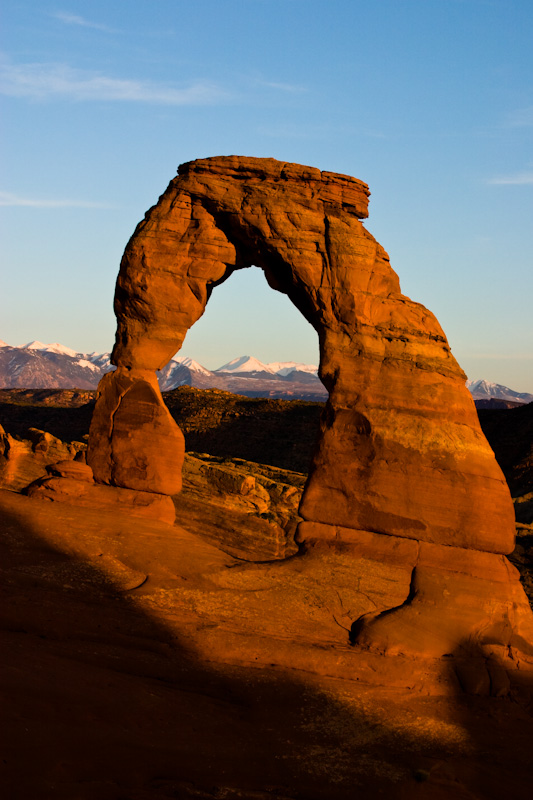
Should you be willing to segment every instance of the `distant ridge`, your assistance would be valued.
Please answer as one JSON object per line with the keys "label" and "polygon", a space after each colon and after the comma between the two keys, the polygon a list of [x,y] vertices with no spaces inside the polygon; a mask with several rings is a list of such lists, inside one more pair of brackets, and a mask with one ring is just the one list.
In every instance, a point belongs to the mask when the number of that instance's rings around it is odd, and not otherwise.
{"label": "distant ridge", "polygon": [[[314,365],[301,365],[295,362],[277,362],[272,365],[264,364],[252,356],[240,356],[214,371],[210,371],[191,358],[182,355],[173,357],[157,376],[162,391],[168,391],[186,385],[204,389],[218,389],[253,397],[323,401],[327,399],[327,392],[317,375],[318,368]],[[81,353],[58,343],[47,344],[36,340],[19,347],[11,347],[4,342],[0,343],[0,388],[65,388],[94,389],[104,374],[112,369],[109,353]]]}
{"label": "distant ridge", "polygon": [[[211,372],[189,356],[175,356],[157,375],[162,392],[186,385],[204,389],[218,389],[251,397],[261,397],[323,401],[327,399],[327,391],[319,379],[317,366],[293,361],[264,363],[249,355],[239,356]],[[80,353],[57,342],[48,344],[35,340],[21,346],[13,347],[0,340],[0,388],[63,388],[94,389],[103,375],[112,369],[109,353]],[[481,380],[466,383],[478,407],[508,407],[533,402],[533,394],[517,392],[502,385]]]}
{"label": "distant ridge", "polygon": [[246,355],[234,359],[226,364],[213,371],[217,373],[222,373],[226,372],[235,374],[236,373],[242,373],[249,374],[258,373],[275,374],[275,371],[257,359],[250,356]]}
{"label": "distant ridge", "polygon": [[485,400],[492,399],[503,400],[522,404],[533,402],[533,394],[527,393],[519,393],[505,386],[483,380],[472,381],[468,380],[466,385],[475,400]]}
{"label": "distant ridge", "polygon": [[37,350],[44,352],[51,352],[66,355],[73,357],[80,355],[75,351],[58,343],[46,344],[36,340],[34,340],[21,347],[21,349]]}
{"label": "distant ridge", "polygon": [[88,354],[78,353],[57,343],[49,345],[36,341],[18,347],[12,347],[6,344],[0,345],[0,388],[68,388],[89,389],[95,388],[103,374],[110,369],[109,354]]}
{"label": "distant ridge", "polygon": [[267,366],[279,375],[289,375],[292,371],[305,372],[317,375],[318,373],[318,365],[306,364],[290,361],[292,362],[273,362],[268,364]]}

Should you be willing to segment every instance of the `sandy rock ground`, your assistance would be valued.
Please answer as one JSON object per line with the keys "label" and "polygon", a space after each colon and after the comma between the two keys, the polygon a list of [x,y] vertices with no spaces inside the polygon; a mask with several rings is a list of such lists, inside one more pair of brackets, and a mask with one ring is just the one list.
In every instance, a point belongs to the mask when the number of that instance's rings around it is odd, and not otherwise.
{"label": "sandy rock ground", "polygon": [[512,692],[503,698],[466,694],[456,676],[460,652],[438,660],[381,657],[350,646],[348,636],[351,620],[376,606],[393,579],[400,595],[409,575],[324,547],[281,561],[262,563],[241,560],[221,551],[203,536],[200,518],[196,532],[102,510],[52,503],[1,491],[1,610],[3,715],[0,776],[3,797],[16,799],[145,800],[152,798],[200,798],[208,800],[346,800],[354,798],[529,798],[533,776],[531,696],[528,674],[517,669]]}

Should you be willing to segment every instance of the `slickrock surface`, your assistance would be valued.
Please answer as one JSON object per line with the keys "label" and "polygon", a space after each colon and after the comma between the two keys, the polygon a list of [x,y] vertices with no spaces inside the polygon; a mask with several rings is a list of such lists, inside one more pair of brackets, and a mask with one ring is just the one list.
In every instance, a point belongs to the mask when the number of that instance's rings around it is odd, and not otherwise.
{"label": "slickrock surface", "polygon": [[404,556],[416,546],[412,540],[374,535],[374,561],[366,547],[342,551],[322,541],[301,556],[266,564],[241,561],[212,546],[198,525],[196,533],[105,509],[52,503],[0,490],[0,634],[2,639],[0,796],[13,800],[167,800],[348,800],[374,798],[393,800],[530,800],[532,662],[512,648],[463,642],[444,657],[381,656],[349,644],[351,622],[391,600],[391,586],[400,604],[412,577]]}
{"label": "slickrock surface", "polygon": [[[286,294],[319,334],[321,379],[330,394],[321,422],[320,435],[301,505],[300,541],[310,543],[320,539],[355,548],[379,534],[414,549],[404,565],[411,567],[411,586],[396,608],[393,588],[380,616],[366,617],[356,629],[361,641],[378,652],[445,652],[468,634],[474,642],[495,641],[528,649],[533,641],[533,616],[511,566],[500,558],[514,547],[514,512],[507,485],[479,425],[475,407],[440,325],[428,310],[401,294],[399,281],[384,250],[360,222],[367,216],[368,186],[353,178],[274,160],[232,156],[198,160],[181,166],[178,175],[139,225],[126,248],[116,286],[117,335],[112,359],[118,370],[101,381],[90,436],[88,459],[98,482],[144,491],[173,494],[178,488],[180,462],[179,431],[165,408],[154,377],[181,345],[188,330],[203,313],[212,290],[236,270],[255,264],[264,270],[269,286]],[[459,606],[470,605],[467,621]],[[490,605],[493,590],[499,601]]]}
{"label": "slickrock surface", "polygon": [[151,492],[145,492],[89,482],[85,476],[80,479],[63,476],[53,476],[35,481],[24,492],[30,497],[44,500],[66,502],[74,506],[114,510],[117,514],[123,514],[127,516],[142,516],[172,524],[175,518],[175,509],[171,498],[167,495]]}

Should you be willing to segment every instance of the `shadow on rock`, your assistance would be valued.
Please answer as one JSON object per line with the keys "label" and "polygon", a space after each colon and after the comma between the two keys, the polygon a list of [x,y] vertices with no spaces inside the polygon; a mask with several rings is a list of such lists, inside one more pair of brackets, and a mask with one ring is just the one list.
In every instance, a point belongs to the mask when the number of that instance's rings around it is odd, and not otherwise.
{"label": "shadow on rock", "polygon": [[[112,524],[106,516],[3,494],[6,501],[2,519],[2,615],[4,708],[2,782],[8,798],[79,798],[83,800],[146,800],[153,798],[200,798],[207,800],[341,800],[357,798],[500,798],[504,791],[514,798],[526,798],[529,786],[523,749],[531,721],[522,703],[530,685],[494,697],[466,694],[461,687],[476,692],[487,684],[466,677],[473,654],[458,653],[441,663],[442,689],[405,688],[358,682],[355,652],[353,673],[341,679],[264,663],[258,638],[256,664],[225,661],[223,630],[218,638],[221,650],[200,654],[195,644],[213,624],[212,616],[169,605],[162,617],[165,597],[186,597],[192,586],[209,600],[213,587],[206,576],[210,569],[233,570],[237,562],[204,543],[184,549],[181,570],[171,569],[171,551],[165,564],[152,562],[149,546],[128,563],[102,547],[102,529]],[[125,518],[113,528],[115,538],[137,536],[141,523]],[[154,526],[143,533],[148,543],[166,530],[170,549],[176,529]],[[69,535],[85,512],[82,538]],[[486,669],[488,657],[481,653],[473,657]],[[497,673],[497,657],[491,655],[490,676]],[[157,592],[149,593],[150,582],[157,583]]]}

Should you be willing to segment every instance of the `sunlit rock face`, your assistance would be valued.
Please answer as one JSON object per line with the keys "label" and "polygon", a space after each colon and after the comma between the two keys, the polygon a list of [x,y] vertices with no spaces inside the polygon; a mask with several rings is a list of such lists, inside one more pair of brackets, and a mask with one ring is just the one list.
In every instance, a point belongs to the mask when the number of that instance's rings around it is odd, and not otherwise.
{"label": "sunlit rock face", "polygon": [[118,397],[128,397],[118,385],[127,381],[127,392],[137,392],[135,384],[164,366],[181,345],[188,330],[203,313],[212,290],[238,269],[256,265],[263,269],[271,287],[286,294],[318,333],[320,345],[320,376],[330,394],[300,513],[308,521],[499,553],[511,552],[514,537],[513,508],[503,476],[479,427],[474,404],[464,384],[465,376],[453,357],[440,325],[428,310],[401,294],[399,281],[384,250],[360,222],[367,216],[368,186],[354,178],[269,159],[230,156],[198,160],[181,166],[176,178],[138,226],[125,250],[116,287],[115,304],[118,326],[113,361],[119,369],[103,383],[92,426],[89,460],[99,481],[146,491],[173,493],[179,489],[180,435],[165,411],[159,393],[143,391],[143,421],[132,419],[133,395],[127,411]]}
{"label": "sunlit rock face", "polygon": [[181,472],[184,455],[184,437],[165,406],[154,371],[119,368],[114,372],[106,374],[99,384],[98,409],[92,418],[87,459],[97,481],[121,487],[167,495],[178,493],[182,486]]}
{"label": "sunlit rock face", "polygon": [[81,442],[66,443],[49,433],[35,428],[30,428],[28,432],[29,439],[16,438],[5,432],[0,424],[0,488],[4,488],[14,491],[19,491],[38,478],[42,477],[45,473],[47,466],[64,459],[72,459],[85,450],[85,444]]}
{"label": "sunlit rock face", "polygon": [[[514,545],[514,512],[507,485],[479,425],[474,404],[439,323],[428,310],[401,294],[399,282],[386,253],[360,221],[367,216],[368,186],[352,178],[273,160],[229,156],[199,160],[181,166],[176,178],[138,226],[126,248],[116,286],[115,304],[118,326],[112,360],[118,369],[102,380],[91,426],[88,459],[97,482],[145,493],[173,494],[180,489],[184,439],[162,402],[155,375],[180,348],[188,330],[203,313],[212,290],[239,269],[255,265],[263,269],[270,287],[286,294],[318,333],[320,348],[320,378],[330,393],[301,505],[297,539],[310,559],[318,552],[352,553],[354,569],[361,560],[386,573],[388,587],[374,610],[353,621],[350,639],[359,647],[391,655],[410,653],[438,657],[458,651],[475,652],[486,646],[533,653],[533,617],[517,573],[504,556]],[[398,571],[410,580],[398,583]]]}

